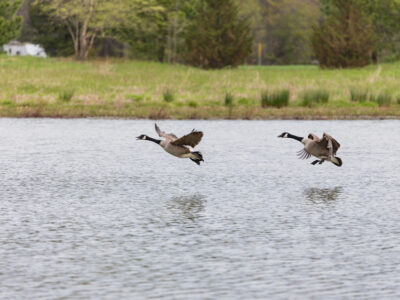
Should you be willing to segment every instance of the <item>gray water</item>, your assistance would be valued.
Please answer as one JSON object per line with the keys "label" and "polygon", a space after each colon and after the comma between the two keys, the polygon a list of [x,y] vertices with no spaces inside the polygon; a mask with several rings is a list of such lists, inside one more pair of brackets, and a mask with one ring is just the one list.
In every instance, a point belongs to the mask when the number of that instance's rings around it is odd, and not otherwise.
{"label": "gray water", "polygon": [[[170,156],[154,143],[134,140],[141,133],[156,137],[152,121],[106,120],[0,119],[0,299],[283,299],[304,298],[327,299],[388,299],[400,297],[400,121],[160,121],[159,126],[166,131],[181,135],[195,128],[204,131],[204,138],[197,148],[203,153],[205,163],[199,167],[191,161]],[[313,166],[310,160],[298,160],[295,153],[303,147],[298,141],[276,138],[283,130],[299,135],[328,132],[343,145],[338,152],[343,161],[343,167],[339,168],[330,163]]]}

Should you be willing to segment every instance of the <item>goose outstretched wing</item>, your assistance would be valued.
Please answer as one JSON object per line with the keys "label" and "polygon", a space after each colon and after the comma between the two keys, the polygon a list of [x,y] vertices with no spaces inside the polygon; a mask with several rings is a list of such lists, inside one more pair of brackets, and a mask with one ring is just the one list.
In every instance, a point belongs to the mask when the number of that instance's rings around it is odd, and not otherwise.
{"label": "goose outstretched wing", "polygon": [[157,133],[159,136],[169,140],[173,141],[178,139],[177,136],[172,133],[165,133],[163,130],[162,132],[156,123],[155,125],[155,129]]}
{"label": "goose outstretched wing", "polygon": [[330,157],[336,154],[337,150],[340,148],[340,144],[332,137],[329,135],[325,133],[323,134],[323,138],[319,141],[316,143],[318,144],[326,149],[330,150],[329,151],[329,155]]}
{"label": "goose outstretched wing", "polygon": [[307,159],[311,157],[311,155],[305,148],[297,152],[297,155],[299,159]]}
{"label": "goose outstretched wing", "polygon": [[193,147],[195,147],[201,140],[203,136],[203,132],[193,130],[192,132],[186,135],[185,135],[178,139],[174,140],[171,144],[179,146],[187,145]]}

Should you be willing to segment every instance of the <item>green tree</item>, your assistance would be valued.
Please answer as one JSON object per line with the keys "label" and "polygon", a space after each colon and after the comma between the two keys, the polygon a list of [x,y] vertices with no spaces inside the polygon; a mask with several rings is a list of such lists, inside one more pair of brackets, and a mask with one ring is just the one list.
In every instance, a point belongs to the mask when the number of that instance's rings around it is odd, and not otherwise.
{"label": "green tree", "polygon": [[22,24],[22,18],[15,16],[16,13],[21,4],[21,1],[5,0],[0,0],[0,47],[4,44],[17,37],[20,32]]}
{"label": "green tree", "polygon": [[260,43],[262,47],[262,64],[302,64],[312,62],[313,55],[309,40],[312,32],[312,25],[317,22],[320,16],[320,7],[319,0],[249,0],[247,1],[235,0],[240,7],[240,14],[249,17],[251,24],[251,29],[255,42],[253,46],[253,51],[247,60],[248,63],[258,63],[258,53],[257,48]]}
{"label": "green tree", "polygon": [[325,67],[347,68],[348,67],[361,67],[370,63],[370,58],[372,53],[376,47],[376,39],[372,24],[362,11],[359,4],[356,0],[331,0],[332,8],[330,15],[318,26],[314,26],[311,41],[314,53],[319,62],[320,66]]}
{"label": "green tree", "polygon": [[374,54],[374,59],[382,58],[383,60],[388,59],[398,59],[400,56],[400,0],[359,0],[361,6],[370,18],[374,26],[374,29],[377,35],[377,48]]}
{"label": "green tree", "polygon": [[44,13],[52,17],[55,22],[60,23],[66,26],[72,39],[76,58],[82,60],[86,59],[94,43],[96,37],[102,34],[107,26],[113,26],[118,21],[118,16],[122,9],[120,2],[101,0],[39,0],[34,3],[39,4]]}
{"label": "green tree", "polygon": [[[359,6],[372,23],[377,37],[377,46],[373,54],[374,59],[380,58],[384,60],[389,59],[395,59],[400,57],[400,0],[354,0]],[[324,16],[329,16],[338,11],[337,8],[334,4],[336,0],[320,0],[321,4],[321,10]]]}
{"label": "green tree", "polygon": [[188,26],[192,21],[196,13],[196,4],[201,0],[156,0],[152,2],[148,2],[148,6],[142,6],[137,9],[134,21],[121,28],[116,31],[121,40],[129,44],[131,56],[144,59],[153,59],[162,62],[167,60],[169,62],[183,62],[182,57],[184,41],[184,36]]}
{"label": "green tree", "polygon": [[36,0],[36,5],[40,5],[40,8],[56,22],[62,24],[67,28],[73,42],[74,50],[76,58],[82,60],[86,59],[94,44],[96,38],[101,37],[105,37],[117,28],[127,26],[135,22],[136,15],[136,11],[143,7],[148,7],[147,3],[151,0],[122,0],[118,1],[98,0]]}
{"label": "green tree", "polygon": [[202,0],[168,0],[170,4],[167,11],[167,20],[166,51],[167,58],[169,63],[184,62],[183,54],[185,50],[185,37],[188,31],[193,24],[198,12],[197,11]]}
{"label": "green tree", "polygon": [[317,0],[267,0],[263,2],[262,10],[265,32],[264,40],[265,58],[266,62],[272,64],[292,64],[307,63],[311,62],[312,52],[309,41],[312,30],[312,26],[318,19],[319,15],[319,6]]}
{"label": "green tree", "polygon": [[32,28],[28,31],[30,31],[29,41],[40,44],[46,49],[46,53],[51,56],[70,56],[74,54],[74,49],[71,36],[67,28],[64,24],[57,22],[43,11],[39,5],[31,5],[29,11],[30,21]]}
{"label": "green tree", "polygon": [[204,0],[201,4],[194,22],[188,29],[186,37],[186,45],[187,49],[186,58],[186,62],[192,65],[207,68],[222,68],[226,66],[236,66],[244,62],[244,61],[251,51],[252,45],[252,38],[248,19],[239,17],[239,8],[233,0]]}

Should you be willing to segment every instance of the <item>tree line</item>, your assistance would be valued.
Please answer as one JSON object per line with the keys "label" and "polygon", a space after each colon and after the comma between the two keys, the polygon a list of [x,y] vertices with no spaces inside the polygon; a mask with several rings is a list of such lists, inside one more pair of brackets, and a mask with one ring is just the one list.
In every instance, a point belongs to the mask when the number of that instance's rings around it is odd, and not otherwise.
{"label": "tree line", "polygon": [[317,62],[323,67],[350,67],[363,66],[373,62],[399,59],[400,49],[400,0],[183,0],[24,0],[0,0],[0,42],[4,43],[13,38],[41,44],[51,56],[74,56],[82,61],[90,56],[106,56],[125,57],[173,63],[183,63],[205,68],[219,68],[244,64],[306,64]]}

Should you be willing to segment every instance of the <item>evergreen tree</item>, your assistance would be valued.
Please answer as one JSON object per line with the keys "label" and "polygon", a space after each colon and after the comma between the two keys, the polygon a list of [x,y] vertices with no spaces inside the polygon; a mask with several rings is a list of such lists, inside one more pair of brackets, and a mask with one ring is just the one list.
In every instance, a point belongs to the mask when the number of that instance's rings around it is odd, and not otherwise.
{"label": "evergreen tree", "polygon": [[[400,56],[400,0],[352,0],[357,2],[359,6],[372,22],[377,38],[377,46],[372,56],[375,63],[378,58],[381,60],[397,60]],[[335,0],[319,0],[321,5],[321,11],[326,17],[336,10],[333,5]]]}
{"label": "evergreen tree", "polygon": [[319,62],[321,67],[334,67],[338,68],[357,67],[361,67],[370,63],[371,54],[376,49],[376,39],[372,24],[360,8],[357,0],[331,0],[331,9],[329,14],[325,20],[318,26],[314,26],[311,41],[314,53]]}
{"label": "evergreen tree", "polygon": [[22,17],[16,17],[15,15],[17,11],[21,4],[21,1],[7,0],[0,0],[0,46],[8,42],[19,35],[20,30],[22,26]]}
{"label": "evergreen tree", "polygon": [[242,63],[251,52],[252,44],[252,37],[250,33],[250,27],[248,19],[239,19],[239,8],[233,0],[203,0],[200,4],[196,18],[193,25],[189,29],[186,38],[186,45],[187,49],[186,58],[186,62],[192,65],[207,68],[222,68],[226,66],[237,66]]}

